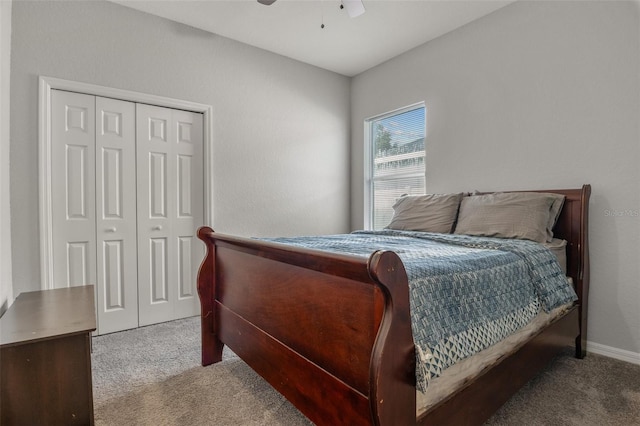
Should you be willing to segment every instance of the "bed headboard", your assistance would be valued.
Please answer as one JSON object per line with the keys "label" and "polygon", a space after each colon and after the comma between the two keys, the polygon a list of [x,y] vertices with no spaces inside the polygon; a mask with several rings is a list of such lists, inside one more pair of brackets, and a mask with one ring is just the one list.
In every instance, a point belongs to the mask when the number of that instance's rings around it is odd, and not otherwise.
{"label": "bed headboard", "polygon": [[551,192],[565,195],[565,202],[554,230],[554,237],[563,239],[567,241],[567,273],[576,282],[584,279],[585,275],[588,279],[589,269],[588,224],[588,207],[591,189],[590,185],[584,185],[581,189],[538,191],[535,192]]}

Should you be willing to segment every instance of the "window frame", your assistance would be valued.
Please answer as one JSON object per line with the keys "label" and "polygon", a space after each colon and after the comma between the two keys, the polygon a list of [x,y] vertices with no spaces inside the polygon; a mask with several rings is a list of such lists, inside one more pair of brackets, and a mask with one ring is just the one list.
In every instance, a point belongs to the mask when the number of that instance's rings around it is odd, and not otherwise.
{"label": "window frame", "polygon": [[[364,219],[364,229],[370,230],[374,229],[374,182],[379,181],[385,181],[406,178],[423,177],[426,188],[426,147],[427,125],[426,127],[427,114],[425,101],[416,103],[381,114],[375,116],[369,117],[364,120]],[[373,128],[373,122],[415,110],[423,107],[425,118],[424,124],[425,136],[425,167],[422,173],[416,172],[395,173],[374,179],[374,161],[373,142],[371,138],[374,133]]]}

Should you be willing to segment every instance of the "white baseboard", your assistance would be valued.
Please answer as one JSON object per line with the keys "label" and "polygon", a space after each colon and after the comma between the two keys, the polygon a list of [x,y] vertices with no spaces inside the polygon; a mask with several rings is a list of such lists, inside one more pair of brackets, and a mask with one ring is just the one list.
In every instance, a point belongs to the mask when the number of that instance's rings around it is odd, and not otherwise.
{"label": "white baseboard", "polygon": [[591,352],[597,354],[620,360],[640,365],[640,353],[637,353],[608,346],[588,341],[587,342],[587,353]]}

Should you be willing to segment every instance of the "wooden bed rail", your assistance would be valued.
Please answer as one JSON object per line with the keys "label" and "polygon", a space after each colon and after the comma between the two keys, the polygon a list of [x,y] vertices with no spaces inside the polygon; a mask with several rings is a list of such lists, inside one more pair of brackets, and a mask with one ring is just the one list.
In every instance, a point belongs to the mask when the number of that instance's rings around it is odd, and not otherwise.
{"label": "wooden bed rail", "polygon": [[[207,251],[198,275],[198,289],[202,311],[202,364],[207,365],[221,360],[223,345],[227,345],[307,416],[317,424],[372,424],[411,424],[415,422],[415,359],[410,318],[407,274],[399,257],[393,252],[377,251],[368,258],[324,252],[214,233],[210,227],[199,228],[198,237],[205,243]],[[274,359],[274,355],[286,365],[274,365],[265,360]],[[290,297],[298,301],[295,305],[283,302]]]}

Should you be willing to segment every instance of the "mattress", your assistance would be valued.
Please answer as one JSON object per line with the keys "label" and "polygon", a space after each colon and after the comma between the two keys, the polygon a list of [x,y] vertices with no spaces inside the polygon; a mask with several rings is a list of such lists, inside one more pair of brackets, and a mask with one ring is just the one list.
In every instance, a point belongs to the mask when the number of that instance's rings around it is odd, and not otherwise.
{"label": "mattress", "polygon": [[443,400],[455,391],[459,389],[470,380],[480,375],[483,370],[493,364],[504,355],[512,352],[556,319],[560,317],[572,307],[572,302],[554,309],[548,313],[542,311],[527,325],[498,343],[483,350],[476,354],[457,363],[443,371],[440,376],[432,380],[426,392],[416,391],[416,416],[419,416]]}

